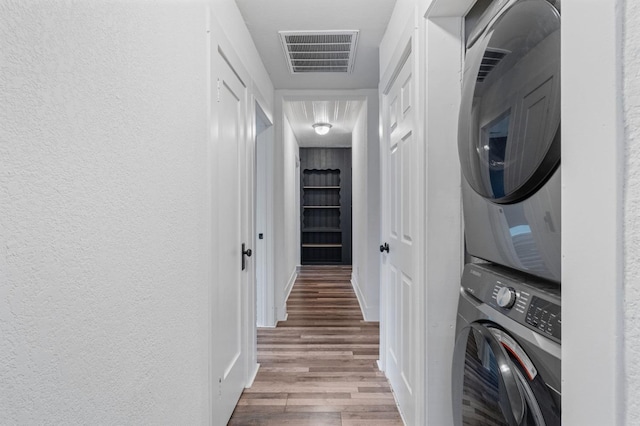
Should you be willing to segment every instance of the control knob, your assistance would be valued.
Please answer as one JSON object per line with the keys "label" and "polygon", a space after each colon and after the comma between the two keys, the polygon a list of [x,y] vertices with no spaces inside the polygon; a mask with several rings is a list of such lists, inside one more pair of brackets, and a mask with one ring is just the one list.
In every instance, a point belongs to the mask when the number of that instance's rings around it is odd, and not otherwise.
{"label": "control knob", "polygon": [[517,297],[515,289],[511,287],[505,287],[500,288],[496,296],[496,299],[498,306],[507,309],[511,308],[515,303]]}

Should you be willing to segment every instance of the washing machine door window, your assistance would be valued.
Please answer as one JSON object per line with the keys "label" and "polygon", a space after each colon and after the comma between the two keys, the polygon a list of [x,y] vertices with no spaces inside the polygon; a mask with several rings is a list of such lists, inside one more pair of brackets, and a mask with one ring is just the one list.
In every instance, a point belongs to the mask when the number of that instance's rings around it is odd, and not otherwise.
{"label": "washing machine door window", "polygon": [[479,323],[473,323],[463,329],[456,341],[454,356],[452,389],[454,413],[454,422],[455,426],[480,424],[489,426],[516,425],[547,425],[534,393],[525,375],[531,375],[531,371],[518,369],[512,360],[513,356],[508,354],[503,345],[489,328]]}
{"label": "washing machine door window", "polygon": [[459,154],[463,173],[470,185],[479,195],[498,203],[514,203],[526,198],[546,181],[560,162],[560,17],[557,10],[545,0],[522,0],[508,7],[492,22],[474,45],[468,50],[465,64],[462,99],[459,121]]}

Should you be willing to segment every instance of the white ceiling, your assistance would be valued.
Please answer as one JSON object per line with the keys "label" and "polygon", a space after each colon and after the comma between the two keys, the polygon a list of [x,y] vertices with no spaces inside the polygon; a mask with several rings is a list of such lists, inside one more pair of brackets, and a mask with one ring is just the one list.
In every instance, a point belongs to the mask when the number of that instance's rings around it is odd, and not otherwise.
{"label": "white ceiling", "polygon": [[[365,103],[361,100],[298,100],[284,102],[284,112],[288,119],[299,143],[300,147],[350,147],[353,128],[359,112]],[[332,124],[332,127],[327,135],[317,135],[312,127],[313,123],[324,122]]]}
{"label": "white ceiling", "polygon": [[[324,90],[376,89],[379,82],[379,46],[397,0],[235,0],[241,12],[264,64],[276,89]],[[338,96],[334,99],[312,97],[285,101],[284,112],[290,123],[301,147],[351,147],[351,136],[358,113],[365,102],[361,100],[347,100]],[[279,36],[279,31],[319,31],[324,30],[359,30],[358,43],[355,54],[353,73],[318,73],[292,74],[289,70]],[[333,126],[328,135],[321,136],[315,134],[311,125],[317,122],[328,122]]]}
{"label": "white ceiling", "polygon": [[[267,70],[276,89],[367,89],[377,88],[379,80],[379,64],[378,47],[385,31],[396,0],[235,0],[239,8]],[[300,31],[303,30],[360,30],[353,73],[325,73],[291,74],[286,63],[278,32],[283,31]]]}

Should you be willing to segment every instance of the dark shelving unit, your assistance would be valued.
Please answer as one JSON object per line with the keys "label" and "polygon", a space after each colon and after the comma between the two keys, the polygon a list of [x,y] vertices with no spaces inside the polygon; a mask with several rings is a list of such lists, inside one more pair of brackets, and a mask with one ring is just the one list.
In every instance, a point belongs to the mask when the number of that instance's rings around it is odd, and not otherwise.
{"label": "dark shelving unit", "polygon": [[301,264],[351,264],[351,179],[350,150],[333,148],[301,148],[300,153],[302,170],[301,179]]}

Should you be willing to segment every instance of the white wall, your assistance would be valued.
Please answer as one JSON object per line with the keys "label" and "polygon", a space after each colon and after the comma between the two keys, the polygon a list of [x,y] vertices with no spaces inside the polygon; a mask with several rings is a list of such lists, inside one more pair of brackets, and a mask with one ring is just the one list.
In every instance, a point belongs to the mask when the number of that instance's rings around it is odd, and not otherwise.
{"label": "white wall", "polygon": [[640,275],[640,266],[638,262],[640,255],[640,197],[640,81],[638,77],[640,69],[640,3],[626,0],[624,12],[623,66],[624,76],[624,115],[626,134],[625,166],[624,205],[624,260],[625,340],[625,376],[627,381],[626,388],[626,410],[625,425],[640,424],[640,366],[637,361],[640,357]]}
{"label": "white wall", "polygon": [[[624,317],[624,297],[622,238],[622,206],[624,133],[622,124],[622,77],[621,1],[595,0],[589,2],[567,0],[562,3],[562,309],[562,424],[623,424],[625,413],[624,365],[623,356],[625,336],[622,322]],[[631,339],[626,341],[632,349],[638,344]],[[596,79],[585,75],[586,68]],[[629,299],[628,309],[636,302]]]}
{"label": "white wall", "polygon": [[380,311],[379,307],[380,297],[380,255],[378,247],[380,243],[380,172],[379,149],[378,120],[378,100],[377,91],[371,90],[363,103],[352,133],[352,269],[352,283],[360,304],[365,320],[370,321],[378,321]]}
{"label": "white wall", "polygon": [[[210,288],[209,217],[208,113],[209,72],[207,22],[209,8],[205,1],[159,2],[5,2],[0,2],[0,49],[3,53],[0,71],[0,341],[0,417],[4,423],[29,424],[41,423],[202,424],[209,422],[209,300]],[[266,74],[252,68],[253,75],[266,99],[272,99]],[[240,31],[238,19],[215,10],[214,15]],[[244,40],[235,42],[240,51],[251,50]]]}
{"label": "white wall", "polygon": [[457,146],[457,128],[461,88],[460,84],[461,58],[461,20],[457,18],[432,16],[425,23],[425,48],[426,127],[425,131],[427,180],[425,265],[426,295],[426,326],[429,331],[426,335],[426,423],[430,425],[446,425],[451,417],[451,363],[454,348],[456,315],[459,293],[460,274],[463,261],[461,198],[461,175]]}
{"label": "white wall", "polygon": [[276,95],[276,117],[282,117],[276,124],[276,137],[274,153],[274,213],[275,225],[274,229],[275,245],[275,293],[276,317],[278,321],[286,319],[286,300],[297,276],[297,269],[300,264],[300,229],[299,148],[298,142],[292,129],[287,119],[282,113],[282,100],[281,96]]}
{"label": "white wall", "polygon": [[208,294],[205,222],[207,191],[207,112],[206,9],[203,4],[80,2],[2,3],[0,37],[4,57],[0,77],[2,89],[0,142],[0,250],[0,418],[9,423],[205,423],[208,417]]}

